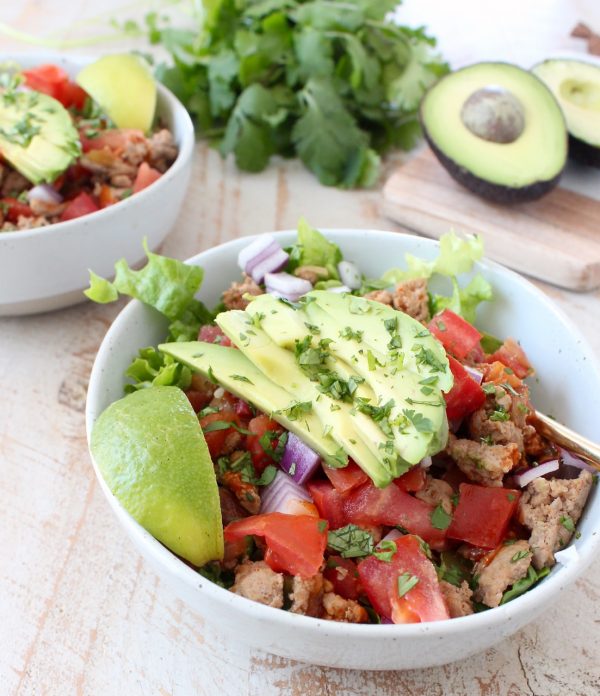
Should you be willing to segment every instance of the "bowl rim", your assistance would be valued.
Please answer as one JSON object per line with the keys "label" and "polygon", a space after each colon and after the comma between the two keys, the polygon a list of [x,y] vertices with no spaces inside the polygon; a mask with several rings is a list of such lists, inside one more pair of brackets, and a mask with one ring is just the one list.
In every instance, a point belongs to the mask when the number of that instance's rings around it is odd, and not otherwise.
{"label": "bowl rim", "polygon": [[[143,547],[146,557],[151,556],[170,575],[174,575],[192,591],[199,590],[205,594],[206,600],[229,604],[233,610],[247,617],[277,624],[279,627],[298,628],[338,637],[361,639],[368,638],[385,638],[404,639],[428,636],[441,637],[450,634],[461,634],[484,628],[489,629],[516,619],[528,610],[532,618],[549,604],[589,566],[600,546],[600,517],[598,523],[598,533],[588,534],[579,546],[577,562],[566,565],[557,564],[550,575],[531,590],[505,604],[479,613],[440,621],[410,624],[351,624],[290,613],[252,601],[223,588],[204,577],[174,554],[140,525],[125,509],[111,492],[100,473],[90,449],[90,458],[100,485],[115,513],[132,538]],[[474,270],[484,272],[489,269],[509,277],[517,286],[531,294],[560,320],[561,324],[575,335],[596,381],[600,386],[600,366],[587,339],[563,311],[540,289],[521,275],[493,261],[485,258],[475,263]],[[108,342],[143,304],[137,300],[130,300],[114,319],[99,348],[91,372],[86,401],[86,431],[89,448],[93,423],[99,414],[94,404],[101,395],[104,363],[111,359],[112,350]],[[403,239],[415,237],[428,246],[435,247],[440,243],[436,240],[406,233],[365,228],[318,228],[326,236],[332,233],[358,239],[369,232],[388,239],[395,238],[401,246]],[[204,256],[237,252],[240,246],[248,244],[263,233],[236,238],[206,249],[187,259],[186,263],[201,265]],[[296,230],[287,229],[268,233],[279,239],[297,234]]]}
{"label": "bowl rim", "polygon": [[[195,142],[195,130],[189,113],[176,96],[166,87],[155,80],[157,87],[157,111],[159,105],[164,109],[165,113],[172,117],[176,115],[181,119],[182,129],[181,139],[178,145],[178,153],[174,162],[160,178],[149,186],[114,205],[95,211],[87,216],[36,228],[7,231],[0,233],[2,239],[16,243],[21,239],[29,239],[36,236],[73,229],[92,218],[101,223],[102,219],[109,218],[140,201],[145,200],[149,195],[158,194],[168,181],[186,166],[193,153]],[[35,60],[35,62],[64,61],[82,67],[96,60],[98,56],[88,55],[68,55],[64,53],[48,51],[49,52],[22,52],[0,53],[0,64],[6,61]]]}

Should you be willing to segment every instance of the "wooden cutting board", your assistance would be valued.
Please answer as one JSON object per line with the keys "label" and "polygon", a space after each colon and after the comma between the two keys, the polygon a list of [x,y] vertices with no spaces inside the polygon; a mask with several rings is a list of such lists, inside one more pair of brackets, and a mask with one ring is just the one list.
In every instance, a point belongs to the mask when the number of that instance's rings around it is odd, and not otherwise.
{"label": "wooden cutting board", "polygon": [[383,190],[383,213],[404,227],[430,237],[438,238],[453,228],[456,232],[483,234],[486,256],[518,271],[568,289],[586,291],[600,287],[600,201],[563,188],[557,188],[537,201],[510,206],[497,205],[477,197],[452,179],[427,148],[398,169],[387,181]]}

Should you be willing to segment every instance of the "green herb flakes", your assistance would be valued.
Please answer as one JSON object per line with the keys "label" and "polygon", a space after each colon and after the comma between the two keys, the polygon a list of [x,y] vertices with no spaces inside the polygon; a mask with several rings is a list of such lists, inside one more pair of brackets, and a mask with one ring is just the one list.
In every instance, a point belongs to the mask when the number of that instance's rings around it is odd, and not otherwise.
{"label": "green herb flakes", "polygon": [[333,530],[328,532],[328,547],[333,550],[338,552],[342,557],[347,558],[362,557],[370,555],[373,551],[374,547],[373,539],[370,533],[353,524],[349,524],[339,529]]}
{"label": "green herb flakes", "polygon": [[398,595],[401,599],[405,595],[418,584],[419,580],[417,577],[408,573],[404,573],[398,577],[397,585],[398,589]]}

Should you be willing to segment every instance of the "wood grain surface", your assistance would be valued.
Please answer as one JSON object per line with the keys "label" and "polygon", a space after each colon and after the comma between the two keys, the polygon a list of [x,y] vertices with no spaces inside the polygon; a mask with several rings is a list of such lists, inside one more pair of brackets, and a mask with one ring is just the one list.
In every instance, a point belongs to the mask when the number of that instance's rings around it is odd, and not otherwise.
{"label": "wood grain surface", "polygon": [[[594,696],[600,693],[600,664],[597,645],[600,634],[600,560],[596,561],[557,606],[509,640],[467,661],[424,671],[394,672],[345,671],[311,666],[256,652],[210,626],[178,600],[144,563],[120,529],[96,483],[87,452],[83,414],[87,381],[98,344],[123,303],[105,306],[82,305],[48,315],[0,320],[0,695],[181,696],[253,695],[408,696]],[[245,175],[200,144],[196,154],[193,182],[179,219],[162,250],[181,259],[237,235],[294,226],[302,213],[316,226],[350,226],[395,229],[378,214],[379,192],[342,192],[321,187],[295,162],[275,163],[262,175]],[[484,3],[455,1],[442,10],[435,0],[406,0],[405,16],[414,23],[432,22],[451,56],[464,60],[488,48],[494,29],[486,20]],[[98,3],[84,0],[0,0],[0,20],[42,35],[98,13]],[[546,18],[535,39],[543,46],[569,28],[575,18],[594,22],[584,11],[595,3],[531,0],[529,14]],[[596,350],[600,353],[600,293],[576,294],[543,287],[580,327]],[[512,26],[504,11],[518,18],[514,31],[525,37],[530,30],[524,2],[505,1],[499,27]],[[482,34],[457,46],[457,16],[464,15],[470,24],[478,11]],[[102,5],[108,15],[120,4],[118,0],[105,0]],[[0,36],[2,51],[20,46]],[[507,46],[498,33],[498,52]]]}

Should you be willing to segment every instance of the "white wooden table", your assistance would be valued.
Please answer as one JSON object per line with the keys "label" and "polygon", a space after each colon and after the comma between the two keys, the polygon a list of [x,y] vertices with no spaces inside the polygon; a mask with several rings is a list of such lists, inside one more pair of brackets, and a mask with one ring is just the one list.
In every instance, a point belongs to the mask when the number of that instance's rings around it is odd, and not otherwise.
{"label": "white wooden table", "polygon": [[[600,559],[562,600],[542,618],[499,646],[467,661],[425,671],[375,673],[321,668],[258,653],[207,625],[171,593],[145,565],[117,525],[96,483],[87,453],[83,414],[87,379],[99,342],[121,306],[84,305],[50,315],[0,320],[0,694],[180,695],[197,694],[324,694],[335,695],[400,694],[509,696],[530,695],[591,696],[600,693]],[[275,163],[262,175],[244,175],[203,146],[198,146],[193,181],[184,210],[162,250],[181,259],[234,236],[293,226],[302,214],[317,226],[395,227],[378,215],[378,192],[343,192],[320,187],[297,163]],[[430,24],[453,64],[493,57],[529,62],[557,48],[581,48],[566,36],[576,20],[584,19],[600,28],[599,0],[504,0],[499,4],[465,1],[408,0],[400,15],[409,22]],[[42,37],[98,14],[98,2],[90,0],[0,0],[0,21]],[[580,295],[543,287],[580,326],[595,348],[600,351],[600,293]],[[98,33],[104,28],[98,23],[71,27],[70,36]],[[109,17],[124,0],[103,0],[102,11]],[[24,48],[0,34],[0,51]],[[141,14],[148,8],[138,2],[126,14]],[[110,45],[115,48],[133,48],[133,42]]]}

